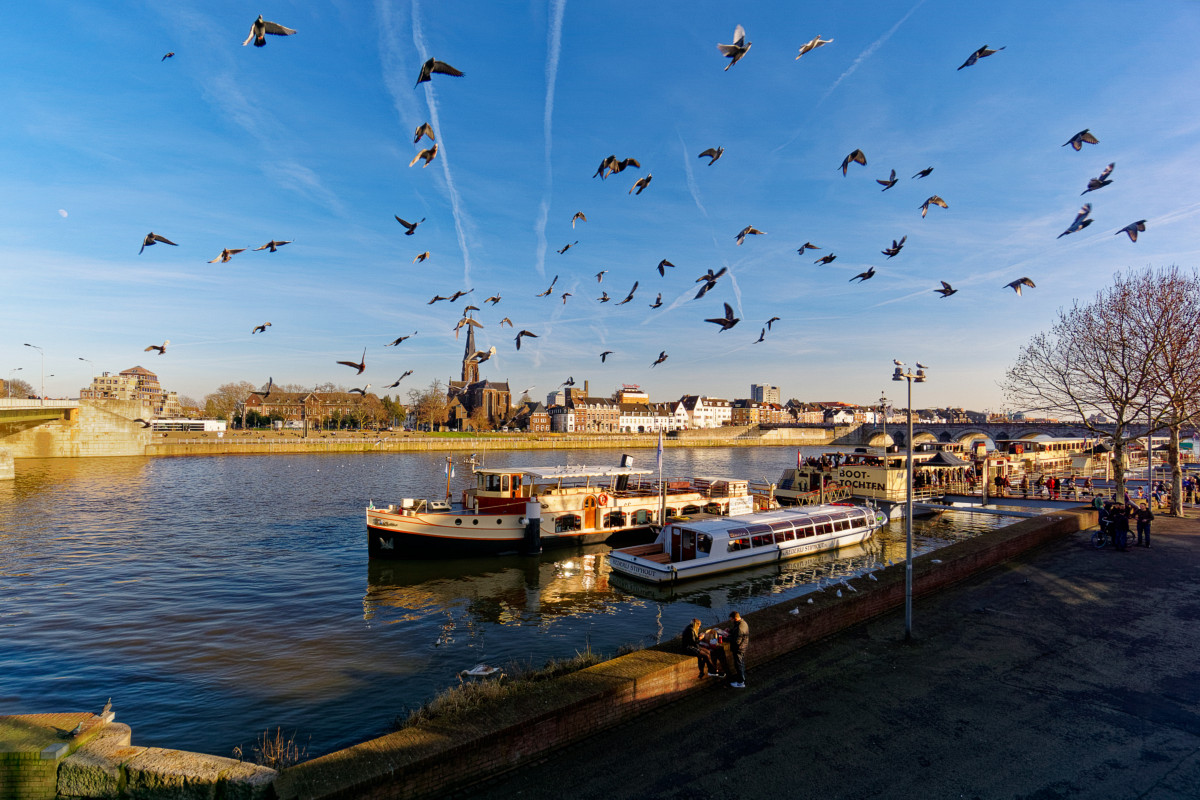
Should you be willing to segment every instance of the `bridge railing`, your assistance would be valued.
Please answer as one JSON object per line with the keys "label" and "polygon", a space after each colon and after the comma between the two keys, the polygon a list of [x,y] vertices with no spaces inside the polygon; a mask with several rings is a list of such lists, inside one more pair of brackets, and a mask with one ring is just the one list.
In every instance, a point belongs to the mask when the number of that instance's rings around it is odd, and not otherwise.
{"label": "bridge railing", "polygon": [[43,400],[39,399],[13,398],[0,398],[0,408],[51,407],[59,408],[66,407],[79,407],[79,400],[55,399],[48,399]]}

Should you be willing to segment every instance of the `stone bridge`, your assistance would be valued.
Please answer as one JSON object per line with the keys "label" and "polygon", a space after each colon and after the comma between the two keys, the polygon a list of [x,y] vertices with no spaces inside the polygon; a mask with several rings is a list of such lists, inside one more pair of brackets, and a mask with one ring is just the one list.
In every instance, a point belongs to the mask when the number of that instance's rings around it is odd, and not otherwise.
{"label": "stone bridge", "polygon": [[[1063,422],[1056,423],[1011,421],[982,423],[922,423],[914,421],[913,428],[914,444],[922,442],[958,442],[968,446],[972,441],[985,438],[993,440],[1032,439],[1039,436],[1046,436],[1058,438],[1098,438],[1098,434],[1077,423]],[[884,439],[884,429],[882,425],[865,424],[856,432],[860,442],[873,446],[882,446]],[[907,424],[886,425],[886,434],[896,445],[906,446]],[[1147,425],[1128,426],[1127,430],[1134,435],[1145,436]],[[1099,425],[1100,430],[1110,432],[1116,427],[1112,425]]]}
{"label": "stone bridge", "polygon": [[13,458],[144,455],[150,436],[149,431],[133,419],[149,415],[140,402],[104,401],[93,405],[71,400],[34,400],[0,399],[0,480],[14,478]]}

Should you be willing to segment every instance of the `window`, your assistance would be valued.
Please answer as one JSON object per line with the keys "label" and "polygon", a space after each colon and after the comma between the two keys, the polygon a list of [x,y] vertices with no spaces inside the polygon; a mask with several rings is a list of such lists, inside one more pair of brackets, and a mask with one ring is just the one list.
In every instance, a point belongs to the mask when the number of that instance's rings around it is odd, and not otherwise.
{"label": "window", "polygon": [[501,491],[500,475],[488,474],[485,476],[481,476],[485,478],[485,491],[493,492],[497,492]]}
{"label": "window", "polygon": [[580,525],[581,521],[578,515],[567,514],[555,518],[555,531],[560,533],[565,532],[580,530]]}
{"label": "window", "polygon": [[501,482],[501,491],[505,493],[509,492],[510,488],[510,475],[503,475]]}
{"label": "window", "polygon": [[774,544],[774,534],[759,534],[752,537],[752,547],[760,547]]}
{"label": "window", "polygon": [[709,534],[699,533],[697,540],[697,551],[705,554],[710,553],[712,544],[712,538]]}
{"label": "window", "polygon": [[813,536],[815,533],[814,526],[811,524],[797,530],[798,538],[805,538]]}
{"label": "window", "polygon": [[728,552],[734,552],[747,549],[751,546],[749,537],[741,537],[737,538],[730,538],[728,545]]}
{"label": "window", "polygon": [[[604,518],[604,527],[612,528],[625,526],[625,514],[619,511],[611,511]],[[644,514],[646,512],[640,512]]]}

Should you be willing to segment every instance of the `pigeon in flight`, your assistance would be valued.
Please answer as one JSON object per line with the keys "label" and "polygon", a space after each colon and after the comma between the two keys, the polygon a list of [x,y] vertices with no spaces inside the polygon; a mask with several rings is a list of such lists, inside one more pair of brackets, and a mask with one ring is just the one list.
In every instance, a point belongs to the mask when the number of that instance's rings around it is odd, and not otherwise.
{"label": "pigeon in flight", "polygon": [[593,177],[599,176],[604,180],[608,175],[618,173],[630,166],[640,168],[640,164],[636,159],[631,157],[618,161],[614,154],[604,158]]}
{"label": "pigeon in flight", "polygon": [[423,262],[431,256],[430,251],[426,251],[419,254],[413,259],[412,263],[416,264],[417,263]]}
{"label": "pigeon in flight", "polygon": [[656,360],[651,364],[651,367],[654,367],[664,362],[668,359],[668,354],[664,351],[660,351],[660,353]]}
{"label": "pigeon in flight", "polygon": [[890,172],[890,176],[887,180],[881,179],[876,179],[876,182],[880,184],[884,187],[881,191],[885,191],[888,189],[893,187],[897,182],[896,172],[893,168]]}
{"label": "pigeon in flight", "polygon": [[1085,190],[1080,195],[1105,187],[1113,182],[1109,177],[1115,167],[1115,162],[1111,162],[1106,167],[1097,178],[1090,179]]}
{"label": "pigeon in flight", "polygon": [[409,167],[413,166],[420,160],[424,160],[423,168],[427,167],[432,160],[436,157],[438,150],[438,144],[435,142],[431,148],[424,149],[418,152],[410,162]]}
{"label": "pigeon in flight", "polygon": [[491,303],[493,306],[498,303],[501,299],[501,295],[498,294],[487,298],[482,302]]}
{"label": "pigeon in flight", "polygon": [[948,204],[939,196],[933,195],[925,200],[921,207],[921,214],[922,218],[925,218],[927,211],[932,204],[948,210]]}
{"label": "pigeon in flight", "polygon": [[573,378],[573,376],[569,376],[567,380],[560,384],[560,387],[564,386],[571,387],[575,385]]}
{"label": "pigeon in flight", "polygon": [[1090,133],[1090,129],[1084,129],[1073,136],[1066,142],[1062,146],[1070,145],[1076,151],[1081,151],[1083,143],[1098,144],[1099,140],[1094,135]]}
{"label": "pigeon in flight", "polygon": [[605,351],[600,354],[601,362],[605,364],[607,356],[613,354],[613,351]]}
{"label": "pigeon in flight", "polygon": [[861,165],[866,166],[867,162],[865,155],[861,149],[856,149],[844,158],[840,168],[844,176],[847,174],[849,164],[853,162]]}
{"label": "pigeon in flight", "polygon": [[553,289],[558,277],[559,276],[555,275],[549,287],[543,292],[536,295],[538,297],[544,297],[548,296],[552,293]]}
{"label": "pigeon in flight", "polygon": [[1004,285],[1008,288],[1012,288],[1018,296],[1022,296],[1022,287],[1026,286],[1030,288],[1036,288],[1035,284],[1029,277],[1023,277]]}
{"label": "pigeon in flight", "polygon": [[766,232],[757,229],[750,225],[748,225],[736,235],[736,243],[740,246],[748,235],[764,235]]}
{"label": "pigeon in flight", "polygon": [[516,349],[520,351],[522,337],[538,338],[537,335],[527,330],[523,330],[518,333],[515,338],[516,344]]}
{"label": "pigeon in flight", "polygon": [[[652,173],[648,173],[647,175],[635,182],[635,184],[630,188],[629,193],[635,193],[636,195],[640,195],[643,189],[648,186],[652,179]],[[636,194],[634,191],[636,188]]]}
{"label": "pigeon in flight", "polygon": [[150,232],[145,237],[141,248],[139,251],[139,255],[143,252],[145,248],[160,242],[168,245],[177,246],[177,244],[160,235]]}
{"label": "pigeon in flight", "polygon": [[1145,224],[1146,220],[1143,219],[1130,224],[1117,231],[1115,235],[1122,233],[1126,233],[1132,242],[1136,242],[1138,237],[1138,232],[1144,232],[1146,228]]}
{"label": "pigeon in flight", "polygon": [[267,327],[269,327],[273,324],[271,322],[267,322],[260,325],[256,326],[252,329],[252,335],[253,335],[259,332],[265,332]]}
{"label": "pigeon in flight", "polygon": [[837,258],[836,254],[830,253],[813,262],[817,264],[827,265]]}
{"label": "pigeon in flight", "polygon": [[806,242],[796,251],[800,254],[803,255],[806,250],[810,249],[814,250],[823,248],[815,245],[810,242]]}
{"label": "pigeon in flight", "polygon": [[473,293],[474,289],[463,291],[459,290],[454,292],[452,296],[448,298],[451,302],[454,302],[458,299],[468,294]]}
{"label": "pigeon in flight", "polygon": [[1005,45],[995,49],[990,49],[985,45],[973,52],[961,66],[956,69],[960,70],[973,65],[981,58],[990,56],[1001,50],[1005,49]]}
{"label": "pigeon in flight", "polygon": [[265,21],[260,14],[257,19],[253,22],[248,36],[242,45],[246,47],[253,39],[255,47],[262,47],[266,45],[265,34],[283,36],[294,35],[297,31],[270,21]]}
{"label": "pigeon in flight", "polygon": [[766,326],[767,330],[770,330],[772,325],[774,321],[780,321],[780,318],[778,316],[774,316],[768,320],[767,319]]}
{"label": "pigeon in flight", "polygon": [[922,170],[912,176],[913,179],[919,179],[927,177],[934,170],[934,166],[930,166]]}
{"label": "pigeon in flight", "polygon": [[819,47],[832,42],[834,40],[822,40],[819,34],[811,40],[800,46],[798,55],[797,55],[795,60],[799,60],[804,55]]}
{"label": "pigeon in flight", "polygon": [[867,271],[858,274],[850,279],[848,279],[852,282],[857,279],[864,283],[875,275],[875,269],[872,265]]}
{"label": "pigeon in flight", "polygon": [[419,142],[423,136],[427,136],[432,141],[436,141],[434,132],[429,122],[424,122],[415,129],[413,143],[415,144]]}
{"label": "pigeon in flight", "polygon": [[676,266],[674,264],[665,259],[658,262],[657,269],[660,275],[661,276],[665,276],[665,268],[673,268]]}
{"label": "pigeon in flight", "polygon": [[565,305],[569,297],[573,296],[573,294],[569,292],[564,292],[561,296],[562,301],[564,305]]}
{"label": "pigeon in flight", "polygon": [[384,388],[396,388],[404,378],[412,374],[413,374],[413,370],[406,370],[394,383],[387,386]]}
{"label": "pigeon in flight", "polygon": [[767,328],[763,327],[760,332],[760,337],[754,343],[762,343],[765,339],[765,335]]}
{"label": "pigeon in flight", "polygon": [[701,158],[706,157],[710,157],[710,161],[708,166],[710,166],[723,155],[723,146],[719,146],[716,148],[708,148],[697,156]]}
{"label": "pigeon in flight", "polygon": [[509,317],[504,317],[506,318],[501,319],[499,323],[499,327],[502,328],[507,324],[510,328],[514,327],[513,323]]}
{"label": "pigeon in flight", "polygon": [[422,66],[420,73],[414,88],[421,83],[430,81],[433,73],[443,74],[457,77],[461,77],[465,74],[445,62],[439,61],[433,58],[429,58]]}
{"label": "pigeon in flight", "polygon": [[889,259],[898,254],[903,247],[906,241],[906,234],[899,241],[893,240],[891,247],[885,249],[881,252],[886,255]]}
{"label": "pigeon in flight", "polygon": [[735,317],[731,306],[727,301],[724,305],[725,313],[724,317],[704,319],[704,321],[716,324],[722,329],[718,332],[723,332],[735,326],[740,320],[740,318]]}
{"label": "pigeon in flight", "polygon": [[171,58],[175,56],[175,52],[174,51],[166,53],[160,60],[160,63],[168,58]]}
{"label": "pigeon in flight", "polygon": [[732,60],[725,66],[725,71],[735,64],[747,53],[751,46],[751,43],[745,41],[745,32],[743,26],[738,24],[735,29],[733,37],[733,43],[728,45],[718,43],[717,47],[723,55]]}
{"label": "pigeon in flight", "polygon": [[941,294],[943,298],[947,297],[957,292],[958,290],[953,288],[950,284],[941,280],[942,288],[933,290],[935,292]]}
{"label": "pigeon in flight", "polygon": [[348,393],[356,393],[360,395],[365,397],[365,395],[371,386],[369,382],[368,384],[361,388],[353,388],[348,391]]}
{"label": "pigeon in flight", "polygon": [[269,377],[265,389],[261,393],[263,398],[265,399],[269,397],[272,391],[273,387],[273,377]]}
{"label": "pigeon in flight", "polygon": [[246,248],[237,248],[233,249],[225,248],[217,257],[207,262],[208,263],[218,263],[216,262],[226,263],[230,261],[234,255],[243,252]]}
{"label": "pigeon in flight", "polygon": [[1093,222],[1089,217],[1093,206],[1089,203],[1085,203],[1077,214],[1074,220],[1068,228],[1056,238],[1060,238],[1071,233],[1077,232],[1085,228]]}
{"label": "pigeon in flight", "polygon": [[710,268],[706,274],[696,279],[696,282],[704,284],[696,294],[694,299],[699,299],[705,295],[709,290],[715,287],[717,280],[727,272],[727,267],[722,267],[719,271],[715,272]]}
{"label": "pigeon in flight", "polygon": [[571,220],[571,224],[573,229],[575,228],[575,224],[577,220],[587,222],[587,219],[585,215],[582,211],[579,211],[574,214]]}
{"label": "pigeon in flight", "polygon": [[413,333],[408,335],[399,337],[385,346],[396,346],[400,344],[404,341],[410,338],[419,332],[415,331]]}
{"label": "pigeon in flight", "polygon": [[597,298],[598,302],[604,303],[609,301],[611,299],[608,295],[606,291],[603,291],[601,297]]}
{"label": "pigeon in flight", "polygon": [[578,244],[578,240],[574,241],[576,242],[568,243],[562,248],[556,252],[560,254],[563,254],[572,247],[576,244]]}
{"label": "pigeon in flight", "polygon": [[335,362],[340,365],[344,365],[357,369],[357,374],[361,374],[365,369],[365,347],[361,362],[339,361]]}
{"label": "pigeon in flight", "polygon": [[268,250],[271,252],[276,252],[278,248],[290,243],[291,243],[291,240],[287,241],[279,241],[273,240],[260,247],[254,248],[254,251]]}
{"label": "pigeon in flight", "polygon": [[626,304],[632,301],[639,284],[636,280],[626,298],[616,304],[618,306]]}
{"label": "pigeon in flight", "polygon": [[426,303],[429,305],[431,305],[437,302],[450,299],[448,297],[444,297],[439,295],[435,295],[431,300]]}
{"label": "pigeon in flight", "polygon": [[394,215],[395,218],[402,226],[406,228],[405,235],[413,235],[418,226],[425,221],[425,217],[414,223],[410,223],[399,217]]}
{"label": "pigeon in flight", "polygon": [[663,305],[662,300],[662,296],[661,292],[657,294],[656,301],[648,306],[653,309],[661,307]]}
{"label": "pigeon in flight", "polygon": [[144,347],[144,352],[157,351],[157,354],[160,355],[164,354],[166,349],[169,344],[169,340],[165,340],[162,345],[151,345],[145,348]]}

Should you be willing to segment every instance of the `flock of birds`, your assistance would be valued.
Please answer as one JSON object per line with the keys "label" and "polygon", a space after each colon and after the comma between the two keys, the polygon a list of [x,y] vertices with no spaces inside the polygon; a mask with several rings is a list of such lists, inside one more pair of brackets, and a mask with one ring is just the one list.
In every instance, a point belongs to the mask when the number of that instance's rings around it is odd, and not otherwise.
{"label": "flock of birds", "polygon": [[[429,146],[419,150],[408,165],[426,167],[438,157],[438,133],[429,122],[424,122],[414,130],[413,145],[428,139]],[[292,36],[297,31],[259,17],[252,24],[243,46],[253,42],[257,48],[265,46],[267,35]],[[716,44],[719,51],[727,60],[726,71],[746,57],[752,47],[742,26],[736,26],[731,44]],[[603,158],[592,177],[603,181],[628,169],[640,170],[643,166],[636,157],[617,158],[615,153]],[[464,77],[464,71],[431,57],[422,64],[415,86],[433,80],[435,76]],[[729,268],[711,270],[694,279],[699,286],[693,300],[699,300],[716,287]],[[703,319],[725,333],[742,321],[728,302],[723,302],[724,315]],[[1077,232],[1091,225],[1092,204],[1085,202],[1072,223],[1058,238]],[[855,149],[846,155],[838,167],[845,178],[855,164],[865,168],[869,160],[862,149]],[[474,316],[481,308],[467,304],[453,329],[456,337],[463,327],[484,327]],[[1086,128],[1062,144],[1078,152],[1086,145],[1099,145],[1099,139]],[[1110,186],[1115,163],[1109,163],[1099,176],[1088,181],[1083,195]],[[972,52],[957,69],[962,70],[1005,49],[983,46]],[[949,203],[937,194],[930,194],[919,207],[923,220],[932,208],[950,209]],[[818,35],[800,46],[796,60],[834,41]],[[637,197],[650,187],[653,176],[649,170],[629,187],[628,194]],[[699,152],[698,158],[708,158],[707,167],[713,167],[726,152],[722,145]],[[396,213],[394,217],[406,236],[415,236],[425,217],[411,223]],[[178,245],[164,236],[153,232],[146,234],[139,253],[156,244]],[[1004,285],[1020,296],[1024,288],[1035,288],[1034,280],[1024,275]],[[880,251],[889,260],[899,255],[907,241],[907,233]],[[1133,243],[1146,228],[1146,220],[1138,220],[1121,229]],[[452,303],[474,292],[472,287],[443,296],[435,295],[427,305],[445,301]],[[751,237],[767,233],[749,224],[735,235],[736,245],[742,245]],[[227,248],[208,263],[226,263],[247,248]],[[359,361],[342,360],[335,363],[353,368],[359,376],[366,370],[366,347]],[[483,363],[497,353],[495,347],[467,355],[467,362]],[[896,169],[891,169],[887,178],[875,179],[885,193],[898,184]],[[848,279],[863,284],[878,274],[874,265]],[[945,299],[960,291],[943,279],[940,287],[932,290]],[[515,349],[519,351],[523,340],[539,335],[523,327],[515,336]],[[641,281],[635,280],[625,298],[613,304],[619,306],[633,302]],[[755,343],[764,342],[773,322],[781,320],[776,316],[765,322]],[[268,250],[273,253],[291,241],[270,241],[254,251]],[[935,169],[929,165],[913,174],[909,180],[926,180]],[[534,297],[550,298],[560,277],[556,273],[547,288]],[[828,265],[838,257],[831,249],[813,262],[818,265]],[[676,265],[663,258],[655,268],[661,278]],[[588,221],[584,211],[577,211],[570,219],[571,228]],[[824,248],[807,241],[797,249],[799,255]],[[170,340],[144,348],[164,355]],[[655,367],[665,362],[669,354],[663,349],[649,366]],[[416,330],[383,346],[397,346],[417,334]],[[562,257],[580,242],[575,239],[556,251]],[[414,257],[413,263],[423,263],[432,256],[428,249]],[[596,302],[608,303],[614,300],[603,288]],[[497,293],[482,301],[495,307],[502,299]],[[574,293],[564,290],[557,297],[565,305]],[[663,307],[662,292],[658,292],[651,309]],[[254,327],[251,333],[265,333],[270,322]],[[614,352],[606,349],[599,356],[603,364]],[[394,388],[413,371],[409,370],[387,388]],[[597,284],[603,284],[606,269],[595,274]],[[498,323],[500,328],[513,323],[507,316]],[[365,395],[371,384],[351,391]],[[265,391],[268,395],[274,382],[269,380]],[[176,55],[171,51],[162,57],[163,61]]]}

